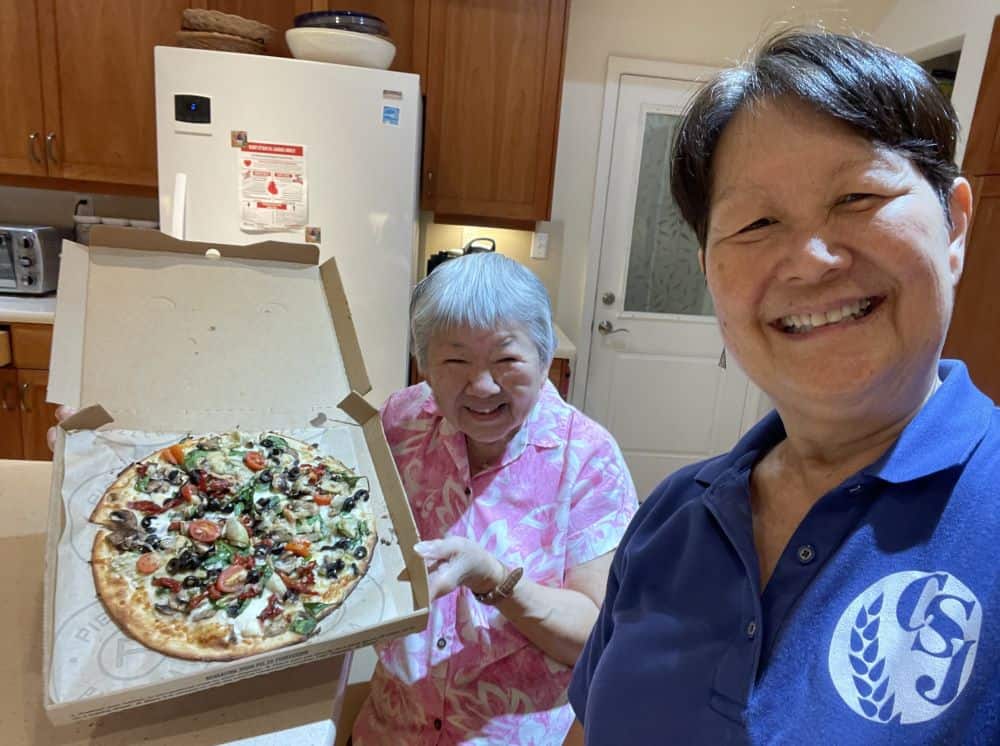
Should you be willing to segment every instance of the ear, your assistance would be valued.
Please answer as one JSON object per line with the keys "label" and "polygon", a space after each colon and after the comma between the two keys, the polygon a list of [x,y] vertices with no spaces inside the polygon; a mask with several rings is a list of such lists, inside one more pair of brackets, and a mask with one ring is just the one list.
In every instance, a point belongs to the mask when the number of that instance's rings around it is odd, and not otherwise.
{"label": "ear", "polygon": [[698,253],[698,260],[699,266],[703,274],[706,275],[705,254],[704,248],[699,248]]}
{"label": "ear", "polygon": [[954,180],[950,193],[948,209],[951,221],[951,227],[949,231],[948,259],[951,272],[953,285],[957,285],[963,270],[966,245],[971,218],[973,197],[969,182],[964,177],[959,177]]}

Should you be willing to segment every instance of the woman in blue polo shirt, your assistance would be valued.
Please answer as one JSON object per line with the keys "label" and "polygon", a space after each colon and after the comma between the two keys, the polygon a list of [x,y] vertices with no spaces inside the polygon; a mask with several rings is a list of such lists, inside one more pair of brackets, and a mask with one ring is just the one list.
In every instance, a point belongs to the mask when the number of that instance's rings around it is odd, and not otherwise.
{"label": "woman in blue polo shirt", "polygon": [[[1000,743],[1000,575],[996,558],[1000,520],[1000,410],[972,384],[962,363],[940,359],[962,265],[973,197],[953,161],[958,125],[951,106],[919,66],[883,48],[842,36],[798,31],[774,37],[749,64],[719,74],[698,94],[680,125],[673,158],[672,193],[701,244],[700,256],[727,349],[777,408],[725,455],[677,471],[645,501],[616,553],[602,611],[574,674],[569,696],[590,745],[685,743]],[[984,344],[995,344],[995,330],[984,330]]]}

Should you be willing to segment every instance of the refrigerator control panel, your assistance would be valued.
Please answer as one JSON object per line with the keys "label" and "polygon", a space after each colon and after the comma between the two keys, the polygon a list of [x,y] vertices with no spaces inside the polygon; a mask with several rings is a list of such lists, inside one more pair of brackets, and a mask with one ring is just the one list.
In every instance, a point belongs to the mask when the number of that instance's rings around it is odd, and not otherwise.
{"label": "refrigerator control panel", "polygon": [[209,134],[211,122],[211,98],[206,96],[191,94],[174,94],[175,132],[188,132],[198,134]]}

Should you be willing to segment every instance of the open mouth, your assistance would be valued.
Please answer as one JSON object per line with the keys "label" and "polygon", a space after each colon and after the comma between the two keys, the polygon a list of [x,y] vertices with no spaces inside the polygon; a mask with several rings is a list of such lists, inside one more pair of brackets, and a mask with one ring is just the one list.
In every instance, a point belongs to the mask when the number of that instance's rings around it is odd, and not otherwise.
{"label": "open mouth", "polygon": [[839,308],[829,310],[823,313],[818,312],[798,314],[793,314],[779,318],[770,325],[787,334],[805,334],[821,328],[839,326],[856,322],[870,315],[885,300],[884,296],[870,296],[846,303]]}
{"label": "open mouth", "polygon": [[502,402],[501,403],[490,405],[464,405],[464,409],[473,417],[477,419],[490,419],[503,413],[508,404]]}

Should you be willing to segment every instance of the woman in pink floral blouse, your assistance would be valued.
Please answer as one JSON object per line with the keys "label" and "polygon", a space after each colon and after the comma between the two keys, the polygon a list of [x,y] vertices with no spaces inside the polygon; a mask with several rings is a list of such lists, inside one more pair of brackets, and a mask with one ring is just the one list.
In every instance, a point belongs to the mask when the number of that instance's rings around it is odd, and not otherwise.
{"label": "woman in pink floral blouse", "polygon": [[426,631],[376,646],[379,659],[369,696],[353,728],[354,746],[478,744],[560,744],[574,719],[565,695],[571,671],[595,621],[613,553],[637,504],[634,487],[619,449],[608,432],[562,400],[545,376],[556,348],[549,299],[543,286],[529,270],[499,254],[474,254],[443,264],[416,287],[410,307],[413,349],[426,382],[391,395],[382,411],[383,424],[423,539],[415,548],[427,560],[432,600]]}

